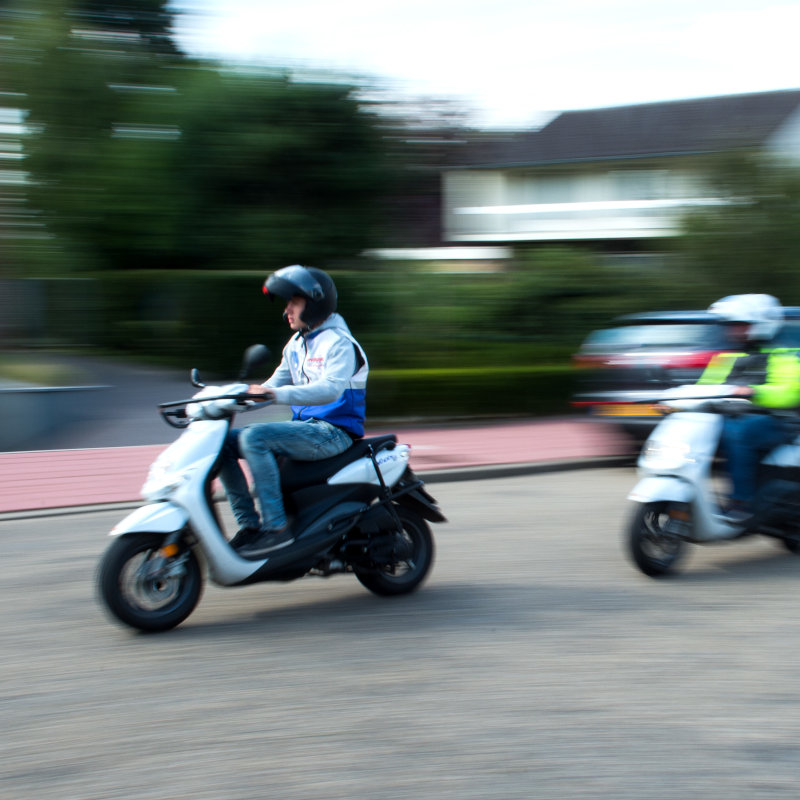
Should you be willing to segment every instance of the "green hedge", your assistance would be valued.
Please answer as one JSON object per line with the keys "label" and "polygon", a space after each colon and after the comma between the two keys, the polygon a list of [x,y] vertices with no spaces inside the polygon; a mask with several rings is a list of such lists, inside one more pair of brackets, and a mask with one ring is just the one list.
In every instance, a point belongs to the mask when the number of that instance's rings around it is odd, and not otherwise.
{"label": "green hedge", "polygon": [[[602,315],[596,307],[590,311],[573,298],[570,312],[563,298],[538,298],[529,273],[459,274],[420,272],[400,268],[333,271],[340,292],[340,309],[368,355],[371,369],[368,410],[371,418],[451,417],[560,414],[568,411],[573,377],[568,361],[587,329],[595,326]],[[40,293],[46,300],[44,337],[51,342],[89,345],[97,351],[185,369],[196,367],[209,379],[235,378],[243,350],[252,343],[262,342],[272,349],[276,362],[289,335],[278,304],[266,302],[260,288],[267,271],[147,271],[89,274],[77,279],[41,279]]]}
{"label": "green hedge", "polygon": [[[264,272],[138,271],[99,274],[79,279],[43,279],[38,289],[45,302],[46,339],[56,342],[71,342],[180,367],[188,365],[229,376],[247,344],[265,342],[278,357],[289,333],[281,317],[281,307],[265,300],[261,290]],[[584,332],[575,324],[569,337],[548,329],[540,335],[525,334],[510,325],[502,305],[487,300],[491,290],[503,283],[503,292],[513,296],[521,291],[514,276],[425,274],[405,275],[384,271],[334,273],[340,292],[340,310],[366,350],[373,369],[466,368],[489,364],[504,367],[567,363]]]}
{"label": "green hedge", "polygon": [[367,410],[369,420],[426,417],[448,418],[465,417],[537,416],[565,414],[570,411],[569,400],[573,390],[574,373],[568,366],[554,367],[532,367],[399,370],[374,370],[370,372],[367,395]]}

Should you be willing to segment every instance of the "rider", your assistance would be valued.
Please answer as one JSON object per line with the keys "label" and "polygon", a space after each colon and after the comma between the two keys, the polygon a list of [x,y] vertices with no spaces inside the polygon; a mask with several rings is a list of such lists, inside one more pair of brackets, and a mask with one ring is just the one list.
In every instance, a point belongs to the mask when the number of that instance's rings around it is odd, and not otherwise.
{"label": "rider", "polygon": [[731,504],[726,518],[738,524],[746,523],[752,515],[755,495],[758,463],[768,451],[792,437],[785,418],[776,410],[795,411],[800,405],[800,361],[795,350],[768,346],[782,326],[783,310],[777,298],[764,294],[744,294],[724,297],[712,304],[709,311],[723,318],[729,340],[739,351],[721,352],[713,357],[697,383],[704,384],[729,384],[738,386],[734,394],[751,399],[753,413],[725,417],[721,442],[732,484]]}
{"label": "rider", "polygon": [[[366,382],[369,368],[364,351],[352,335],[343,318],[337,312],[337,290],[331,277],[317,268],[293,265],[275,271],[264,283],[264,292],[272,300],[277,296],[286,301],[283,317],[295,333],[284,347],[280,364],[268,380],[248,388],[249,394],[259,394],[276,403],[292,405],[292,421],[259,423],[232,430],[223,450],[220,476],[241,529],[230,542],[243,556],[256,558],[294,542],[283,504],[277,455],[307,461],[325,459],[342,453],[364,434]],[[245,458],[254,480],[261,511],[260,520],[239,461],[241,457]]]}

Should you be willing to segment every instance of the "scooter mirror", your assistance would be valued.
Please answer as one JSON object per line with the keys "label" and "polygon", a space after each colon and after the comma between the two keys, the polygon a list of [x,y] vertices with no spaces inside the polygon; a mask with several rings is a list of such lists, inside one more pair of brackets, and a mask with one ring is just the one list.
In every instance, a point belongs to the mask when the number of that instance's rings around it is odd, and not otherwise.
{"label": "scooter mirror", "polygon": [[253,344],[246,349],[243,358],[241,371],[239,377],[241,379],[249,378],[259,369],[263,369],[267,364],[271,358],[271,354],[269,348],[262,344]]}

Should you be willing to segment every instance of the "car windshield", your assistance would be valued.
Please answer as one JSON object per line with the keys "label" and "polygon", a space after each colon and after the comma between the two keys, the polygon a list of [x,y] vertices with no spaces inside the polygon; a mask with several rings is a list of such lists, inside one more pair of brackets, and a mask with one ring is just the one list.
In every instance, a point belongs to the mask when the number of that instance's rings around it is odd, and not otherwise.
{"label": "car windshield", "polygon": [[617,351],[647,348],[678,348],[712,346],[718,340],[719,332],[713,325],[697,323],[681,323],[669,324],[659,323],[657,324],[638,324],[623,326],[596,331],[588,337],[582,349],[589,351]]}

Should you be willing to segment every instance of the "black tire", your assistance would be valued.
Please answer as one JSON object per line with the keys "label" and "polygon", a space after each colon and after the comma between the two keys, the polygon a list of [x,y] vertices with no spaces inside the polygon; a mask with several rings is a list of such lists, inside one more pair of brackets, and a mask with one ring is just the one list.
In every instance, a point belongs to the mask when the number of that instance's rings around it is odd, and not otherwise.
{"label": "black tire", "polygon": [[120,536],[111,544],[101,560],[98,576],[98,587],[100,596],[110,614],[120,622],[142,631],[151,632],[165,631],[175,627],[188,617],[199,601],[203,587],[202,572],[196,556],[191,550],[184,549],[177,558],[183,560],[181,574],[159,580],[147,579],[139,573],[148,560],[156,556],[163,542],[163,535],[146,533]]}
{"label": "black tire", "polygon": [[650,577],[659,577],[673,570],[684,552],[685,542],[677,536],[666,531],[665,527],[669,520],[669,504],[665,502],[638,504],[633,516],[628,533],[627,542],[629,555],[641,572]]}
{"label": "black tire", "polygon": [[781,540],[783,545],[787,551],[791,553],[796,555],[800,555],[800,539],[794,538],[786,538]]}
{"label": "black tire", "polygon": [[355,570],[356,577],[368,589],[375,594],[382,596],[395,596],[409,593],[418,588],[428,575],[434,559],[434,540],[427,522],[415,512],[405,508],[397,507],[397,512],[402,524],[402,531],[394,533],[399,539],[398,544],[400,548],[410,549],[410,554],[380,571]]}

